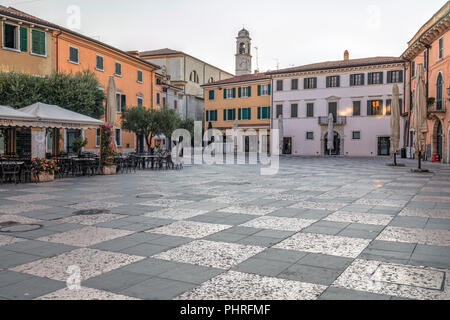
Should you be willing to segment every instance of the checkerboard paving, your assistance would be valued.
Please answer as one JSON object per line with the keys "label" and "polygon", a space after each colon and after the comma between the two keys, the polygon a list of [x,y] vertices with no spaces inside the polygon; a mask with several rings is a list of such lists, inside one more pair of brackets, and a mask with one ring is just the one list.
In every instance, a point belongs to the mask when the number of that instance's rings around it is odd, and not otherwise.
{"label": "checkerboard paving", "polygon": [[[449,299],[450,240],[450,172],[447,165],[424,163],[433,173],[421,175],[409,172],[417,163],[403,158],[406,168],[386,167],[386,159],[281,157],[279,174],[272,176],[260,176],[260,166],[187,166],[181,171],[140,171],[136,173],[111,176],[75,177],[44,184],[1,185],[0,194],[0,299],[232,299]],[[65,285],[75,266],[81,272],[81,290],[71,290]]]}

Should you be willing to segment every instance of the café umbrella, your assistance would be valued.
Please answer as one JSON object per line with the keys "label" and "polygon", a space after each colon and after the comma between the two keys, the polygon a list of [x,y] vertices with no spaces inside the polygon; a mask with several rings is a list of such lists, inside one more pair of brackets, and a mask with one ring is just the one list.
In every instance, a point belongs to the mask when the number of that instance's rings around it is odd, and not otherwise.
{"label": "caf\u00e9 umbrella", "polygon": [[422,155],[426,152],[426,136],[428,131],[427,116],[426,92],[424,76],[424,68],[422,64],[419,64],[417,70],[417,75],[415,85],[415,92],[413,110],[414,118],[413,123],[413,127],[415,132],[414,137],[414,146],[416,155],[418,155],[418,169],[421,170],[421,159]]}
{"label": "caf\u00e9 umbrella", "polygon": [[333,149],[334,151],[334,120],[333,115],[331,112],[328,117],[328,131],[327,148],[329,151],[330,157]]}
{"label": "caf\u00e9 umbrella", "polygon": [[394,164],[396,167],[397,163],[396,155],[399,150],[400,130],[400,120],[399,97],[399,89],[397,84],[393,84],[393,91],[391,105],[391,119],[390,117],[391,135],[390,140],[391,144],[391,148],[390,152],[394,155]]}

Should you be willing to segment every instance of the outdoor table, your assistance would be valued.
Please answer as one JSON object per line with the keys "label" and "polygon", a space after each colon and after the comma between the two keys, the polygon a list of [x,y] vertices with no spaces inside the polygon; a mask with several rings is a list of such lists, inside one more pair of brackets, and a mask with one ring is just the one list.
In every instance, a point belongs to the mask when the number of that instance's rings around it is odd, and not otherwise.
{"label": "outdoor table", "polygon": [[[22,173],[23,167],[25,163],[24,161],[16,161],[8,160],[4,161],[0,161],[0,179],[2,183],[4,178],[4,166],[19,166],[19,170],[15,175],[14,179],[15,183],[17,180],[15,179],[19,178],[19,183],[20,181],[20,177]],[[10,173],[12,172],[8,173],[6,174],[12,174]]]}

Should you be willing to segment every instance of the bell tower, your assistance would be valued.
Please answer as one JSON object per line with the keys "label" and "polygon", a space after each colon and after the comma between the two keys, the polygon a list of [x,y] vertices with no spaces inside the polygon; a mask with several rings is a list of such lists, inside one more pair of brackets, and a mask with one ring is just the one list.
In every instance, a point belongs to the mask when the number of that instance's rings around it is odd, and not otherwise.
{"label": "bell tower", "polygon": [[237,44],[236,49],[236,76],[239,76],[252,73],[252,68],[251,64],[252,60],[251,51],[251,39],[247,30],[244,28],[240,31],[239,31],[236,44]]}

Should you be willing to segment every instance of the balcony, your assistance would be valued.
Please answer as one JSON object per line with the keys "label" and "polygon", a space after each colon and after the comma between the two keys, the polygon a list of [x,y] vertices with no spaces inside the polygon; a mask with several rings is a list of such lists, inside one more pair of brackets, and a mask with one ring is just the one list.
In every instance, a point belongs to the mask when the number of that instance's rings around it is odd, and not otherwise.
{"label": "balcony", "polygon": [[443,99],[442,101],[437,101],[432,104],[428,106],[428,116],[430,116],[434,114],[445,113],[446,111],[446,103],[447,101]]}
{"label": "balcony", "polygon": [[[341,116],[337,116],[337,117],[334,122],[334,125],[337,126],[342,126],[346,125],[346,118],[348,117]],[[319,125],[324,126],[328,126],[328,117],[319,117],[318,119]]]}

